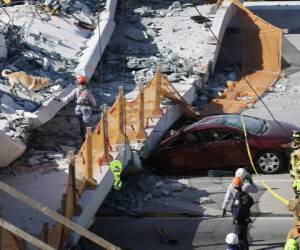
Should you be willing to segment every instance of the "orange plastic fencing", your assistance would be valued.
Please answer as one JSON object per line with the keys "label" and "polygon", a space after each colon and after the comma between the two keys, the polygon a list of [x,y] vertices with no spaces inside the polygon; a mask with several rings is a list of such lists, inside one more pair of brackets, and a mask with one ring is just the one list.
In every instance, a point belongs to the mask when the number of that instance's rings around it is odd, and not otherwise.
{"label": "orange plastic fencing", "polygon": [[18,237],[13,235],[13,234],[6,230],[2,228],[0,228],[0,249],[7,250],[19,250],[23,248],[24,246],[24,242]]}
{"label": "orange plastic fencing", "polygon": [[[281,55],[282,35],[283,31],[260,18],[255,15],[238,1],[233,1],[237,8],[237,19],[240,26],[243,47],[242,74],[241,80],[233,82],[228,80],[228,87],[221,97],[215,98],[207,105],[201,113],[205,114],[228,113],[237,113],[258,101],[257,95],[260,96],[271,86],[276,82],[280,75],[281,69]],[[247,84],[246,80],[250,83],[253,89]],[[253,88],[257,94],[254,93]]]}
{"label": "orange plastic fencing", "polygon": [[181,107],[186,116],[193,118],[197,118],[200,114],[194,107],[188,104],[185,100],[174,87],[168,80],[166,76],[162,76],[161,79],[161,96],[167,98],[168,98]]}
{"label": "orange plastic fencing", "polygon": [[[149,119],[162,117],[163,113],[160,107],[162,98],[170,98],[174,103],[179,104],[187,115],[195,117],[198,113],[189,105],[185,101],[168,80],[158,71],[152,80],[145,86],[139,85],[139,93],[134,100],[126,100],[123,87],[119,87],[119,93],[114,104],[108,109],[104,104],[102,115],[97,127],[93,132],[87,130],[86,139],[79,150],[75,159],[76,185],[76,198],[74,198],[74,191],[72,186],[71,177],[69,177],[66,194],[62,200],[62,213],[67,217],[71,219],[74,212],[76,201],[79,200],[86,187],[96,185],[96,181],[92,178],[95,176],[96,171],[102,173],[102,168],[112,160],[112,154],[118,150],[118,145],[124,145],[125,142],[133,143],[147,139],[147,134],[144,130],[148,128]],[[56,225],[49,230],[49,244],[57,249],[61,249],[64,243],[68,238],[68,234],[69,230],[60,225]]]}

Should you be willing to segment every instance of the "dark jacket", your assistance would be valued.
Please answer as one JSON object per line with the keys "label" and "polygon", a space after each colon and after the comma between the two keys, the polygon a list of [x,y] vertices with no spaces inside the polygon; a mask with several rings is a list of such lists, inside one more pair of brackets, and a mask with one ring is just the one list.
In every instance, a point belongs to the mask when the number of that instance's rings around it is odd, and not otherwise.
{"label": "dark jacket", "polygon": [[234,195],[231,210],[233,218],[233,223],[239,225],[243,225],[249,223],[250,219],[250,209],[251,207],[254,203],[253,199],[249,194],[245,192],[240,188],[236,188],[236,191]]}

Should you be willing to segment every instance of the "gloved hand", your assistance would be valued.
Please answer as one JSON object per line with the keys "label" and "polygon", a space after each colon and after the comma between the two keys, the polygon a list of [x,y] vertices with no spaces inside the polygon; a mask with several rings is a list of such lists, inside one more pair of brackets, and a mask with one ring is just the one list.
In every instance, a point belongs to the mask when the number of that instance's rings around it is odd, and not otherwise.
{"label": "gloved hand", "polygon": [[226,208],[222,209],[221,217],[225,217],[227,214],[226,213],[226,209],[224,209]]}
{"label": "gloved hand", "polygon": [[248,173],[245,178],[251,185],[253,182],[251,175]]}

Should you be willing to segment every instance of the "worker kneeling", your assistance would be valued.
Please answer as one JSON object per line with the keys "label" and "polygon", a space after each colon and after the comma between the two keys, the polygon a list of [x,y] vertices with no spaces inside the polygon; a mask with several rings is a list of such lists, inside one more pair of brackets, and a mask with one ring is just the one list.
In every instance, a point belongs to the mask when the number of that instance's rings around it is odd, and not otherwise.
{"label": "worker kneeling", "polygon": [[238,245],[240,250],[247,250],[249,249],[248,238],[248,225],[250,221],[251,223],[250,214],[250,209],[254,203],[253,198],[246,192],[242,190],[242,189],[244,182],[242,178],[240,177],[235,177],[232,183],[236,191],[233,196],[233,200],[231,208],[231,210],[233,218],[233,224],[235,224],[235,231],[238,237],[239,241]]}

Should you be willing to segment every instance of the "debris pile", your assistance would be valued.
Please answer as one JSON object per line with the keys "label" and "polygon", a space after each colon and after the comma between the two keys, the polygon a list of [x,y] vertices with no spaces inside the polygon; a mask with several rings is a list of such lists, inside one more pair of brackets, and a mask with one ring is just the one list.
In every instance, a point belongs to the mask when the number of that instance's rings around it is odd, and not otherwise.
{"label": "debris pile", "polygon": [[28,150],[21,158],[22,161],[26,161],[24,165],[28,168],[29,167],[32,169],[62,167],[67,166],[67,157],[66,159],[67,152],[71,150],[76,151],[82,143],[79,131],[79,122],[73,112],[73,105],[68,105],[58,113],[54,119],[42,126],[33,130],[31,134],[28,139]]}
{"label": "debris pile", "polygon": [[[99,105],[103,103],[112,104],[118,92],[118,88],[120,84],[125,83],[125,91],[128,92],[134,90],[139,82],[146,84],[153,76],[158,63],[162,64],[162,72],[167,75],[171,82],[180,85],[187,84],[194,85],[200,89],[203,84],[203,73],[200,66],[203,58],[203,50],[196,51],[194,54],[185,53],[189,51],[165,46],[158,47],[162,42],[161,37],[166,31],[162,30],[166,26],[167,30],[172,29],[170,37],[164,39],[170,41],[177,36],[182,42],[186,39],[177,34],[184,30],[185,24],[170,27],[172,19],[167,20],[166,15],[171,19],[174,14],[191,15],[196,14],[191,4],[168,1],[161,1],[156,5],[162,8],[153,9],[140,3],[124,2],[124,10],[120,7],[118,15],[116,16],[117,24],[116,30],[92,78],[99,83],[90,82],[90,87],[93,91]],[[36,137],[43,138],[49,142],[53,141],[52,137],[53,133],[67,133],[73,129],[73,135],[78,134],[76,131],[76,125],[72,128],[68,128],[69,121],[64,121],[58,118],[54,118],[51,122],[52,125],[42,126],[43,130],[34,133]],[[36,149],[41,147],[46,151],[50,149],[42,145],[43,140],[30,140],[30,145],[37,145]],[[202,24],[194,23],[189,17],[186,21],[196,29],[202,28]],[[58,153],[64,153],[66,151],[57,146],[53,147],[50,148]],[[95,125],[99,118],[99,114],[94,114],[93,123]],[[72,108],[64,114],[72,118],[73,112]],[[202,13],[211,12],[211,7],[205,7]],[[66,147],[75,145],[65,145],[64,141],[53,143],[59,146],[62,143]],[[133,37],[142,35],[148,38],[143,40]],[[205,39],[205,35],[200,34],[198,39]],[[153,37],[147,33],[149,33],[155,32],[157,36]],[[55,126],[55,124],[66,124],[65,127]],[[158,39],[155,46],[153,39]],[[216,88],[218,85],[219,80],[216,80]],[[187,32],[194,36],[192,31]]]}
{"label": "debris pile", "polygon": [[[50,86],[39,91],[37,91],[31,99],[26,88],[19,86],[17,90],[18,96],[11,94],[9,80],[3,77],[0,78],[0,129],[12,138],[21,140],[26,143],[29,132],[35,125],[33,120],[37,117],[34,113],[42,106],[46,106],[51,99],[60,92],[68,85],[74,83],[74,71],[90,37],[94,28],[99,20],[99,13],[104,10],[106,1],[61,1],[61,10],[59,19],[55,19],[47,12],[42,8],[42,5],[54,5],[57,1],[49,1],[35,1],[34,5],[13,5],[5,8],[6,11],[1,13],[0,29],[7,48],[7,57],[0,60],[0,71],[8,69],[14,72],[23,71],[29,75],[50,78],[51,82]],[[62,27],[65,31],[61,36],[56,35]],[[72,41],[72,32],[74,37]]]}
{"label": "debris pile", "polygon": [[145,170],[140,173],[129,175],[127,179],[126,178],[120,191],[112,191],[110,197],[109,195],[104,205],[104,206],[116,209],[116,210],[125,212],[137,208],[141,210],[144,202],[163,197],[171,196],[175,193],[184,191],[188,187],[185,185],[180,183],[174,179],[164,177],[152,174]]}

